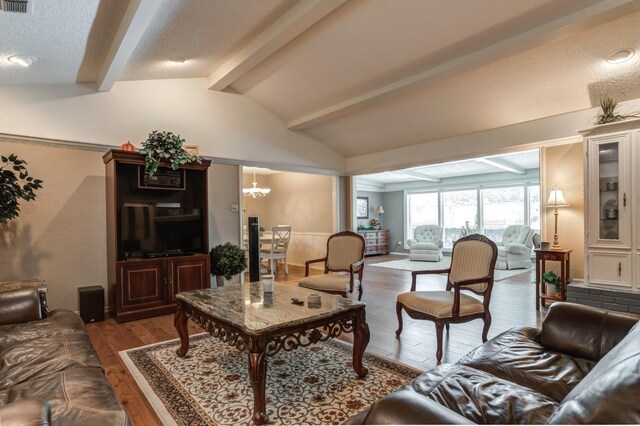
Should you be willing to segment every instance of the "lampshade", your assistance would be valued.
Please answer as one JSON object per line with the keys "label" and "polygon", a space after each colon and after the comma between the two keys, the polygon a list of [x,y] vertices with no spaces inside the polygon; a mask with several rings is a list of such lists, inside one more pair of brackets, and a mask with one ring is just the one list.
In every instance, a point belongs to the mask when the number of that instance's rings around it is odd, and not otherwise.
{"label": "lampshade", "polygon": [[545,206],[546,207],[561,207],[568,206],[568,203],[566,201],[562,190],[555,187],[550,192],[549,197]]}
{"label": "lampshade", "polygon": [[380,205],[377,210],[377,213],[380,214],[384,214],[384,211],[382,206]]}
{"label": "lampshade", "polygon": [[272,190],[269,188],[258,188],[255,174],[255,170],[254,173],[252,187],[250,188],[243,188],[243,195],[246,197],[256,198],[265,196]]}

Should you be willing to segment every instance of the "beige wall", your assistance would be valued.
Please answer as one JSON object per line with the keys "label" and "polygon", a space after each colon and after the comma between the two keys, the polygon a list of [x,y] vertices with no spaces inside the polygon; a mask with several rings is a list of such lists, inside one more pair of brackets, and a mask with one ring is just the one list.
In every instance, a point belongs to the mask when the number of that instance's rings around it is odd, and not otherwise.
{"label": "beige wall", "polygon": [[[280,172],[272,175],[256,175],[258,187],[269,187],[271,191],[268,196],[256,199],[244,198],[244,217],[256,216],[260,217],[260,224],[267,232],[274,226],[281,224],[290,224],[292,228],[292,234],[288,251],[288,263],[296,265],[303,265],[306,260],[325,256],[327,239],[334,231],[334,216],[337,222],[336,200],[334,202],[337,181],[333,176],[284,172]],[[244,188],[250,187],[253,180],[253,174],[244,174]]]}
{"label": "beige wall", "polygon": [[[244,198],[245,217],[254,216],[260,217],[260,225],[267,230],[280,224],[290,224],[294,232],[315,233],[332,233],[334,225],[333,176],[284,172],[270,175],[256,175],[258,187],[268,187],[272,190],[267,197],[254,199]],[[244,188],[250,187],[253,179],[253,174],[244,174]]]}
{"label": "beige wall", "polygon": [[[49,145],[39,145],[0,138],[0,155],[14,154],[27,161],[30,174],[44,181],[43,188],[37,192],[37,200],[21,204],[21,216],[7,225],[0,225],[0,281],[39,278],[46,280],[48,284],[48,298],[50,307],[77,310],[77,287],[99,284],[107,289],[106,197],[105,192],[105,168],[102,158],[103,152],[56,147]],[[239,166],[213,164],[209,172],[210,222],[209,227],[211,244],[226,241],[239,242],[239,213],[231,213],[231,204],[239,202]]]}
{"label": "beige wall", "polygon": [[[546,202],[550,191],[556,185],[563,190],[567,203],[571,206],[559,208],[558,225],[559,244],[563,248],[572,249],[571,258],[571,272],[573,278],[584,279],[584,179],[583,175],[584,161],[583,147],[582,142],[543,148],[541,152],[542,158],[541,176],[542,188],[541,195],[543,206]],[[554,228],[554,208],[543,208],[545,223],[542,236],[543,240],[553,242]],[[557,270],[557,265],[552,269]],[[553,261],[547,264],[552,265]]]}

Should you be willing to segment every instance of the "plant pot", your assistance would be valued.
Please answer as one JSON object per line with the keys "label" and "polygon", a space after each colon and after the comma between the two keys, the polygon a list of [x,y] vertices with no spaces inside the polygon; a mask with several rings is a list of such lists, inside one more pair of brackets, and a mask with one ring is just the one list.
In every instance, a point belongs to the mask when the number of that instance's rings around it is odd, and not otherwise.
{"label": "plant pot", "polygon": [[217,287],[223,287],[225,283],[225,280],[223,275],[216,275],[216,283]]}
{"label": "plant pot", "polygon": [[545,291],[546,295],[551,296],[559,296],[560,294],[557,290],[556,292],[556,288],[555,284],[549,283],[545,283]]}

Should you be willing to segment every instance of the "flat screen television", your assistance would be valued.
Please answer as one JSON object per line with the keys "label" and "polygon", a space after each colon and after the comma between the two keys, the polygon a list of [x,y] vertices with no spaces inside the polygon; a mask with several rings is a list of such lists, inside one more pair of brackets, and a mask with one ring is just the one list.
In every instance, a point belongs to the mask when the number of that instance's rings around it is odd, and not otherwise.
{"label": "flat screen television", "polygon": [[160,206],[153,204],[145,204],[133,203],[123,205],[121,215],[121,258],[131,258],[154,257],[187,254],[195,252],[205,252],[202,235],[203,230],[200,209],[169,206]]}

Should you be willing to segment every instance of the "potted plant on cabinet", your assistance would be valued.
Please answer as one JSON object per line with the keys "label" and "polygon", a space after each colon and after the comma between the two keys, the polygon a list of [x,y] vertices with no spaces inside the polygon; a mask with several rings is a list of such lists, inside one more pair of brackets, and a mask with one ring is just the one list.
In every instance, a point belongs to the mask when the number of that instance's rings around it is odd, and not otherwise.
{"label": "potted plant on cabinet", "polygon": [[561,292],[561,279],[553,271],[549,271],[542,274],[541,281],[545,284],[545,294],[549,296],[559,296]]}
{"label": "potted plant on cabinet", "polygon": [[28,202],[36,198],[35,190],[42,188],[42,181],[29,176],[25,165],[27,164],[24,160],[20,160],[14,153],[8,156],[0,156],[0,224],[4,224],[13,219],[17,218],[20,212],[19,201],[23,200]]}
{"label": "potted plant on cabinet", "polygon": [[216,275],[216,283],[219,287],[224,285],[224,279],[230,280],[233,276],[243,272],[246,268],[246,259],[244,251],[237,245],[227,242],[227,243],[215,246],[210,250],[211,270],[212,275]]}
{"label": "potted plant on cabinet", "polygon": [[154,130],[142,144],[142,148],[139,152],[145,156],[145,170],[151,177],[155,174],[162,160],[169,161],[173,170],[177,170],[182,165],[192,162],[202,163],[202,157],[190,155],[183,147],[184,140],[180,136],[173,133],[164,131],[160,132]]}

